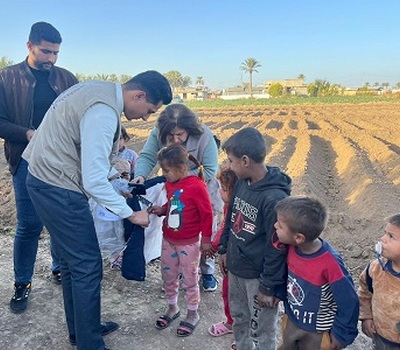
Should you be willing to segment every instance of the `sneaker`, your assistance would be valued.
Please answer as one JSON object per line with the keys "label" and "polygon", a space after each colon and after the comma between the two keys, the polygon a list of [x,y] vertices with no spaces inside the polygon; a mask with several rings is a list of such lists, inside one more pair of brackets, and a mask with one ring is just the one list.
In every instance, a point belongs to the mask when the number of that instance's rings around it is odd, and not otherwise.
{"label": "sneaker", "polygon": [[52,271],[52,280],[55,284],[60,285],[61,285],[61,272],[59,271]]}
{"label": "sneaker", "polygon": [[[109,334],[116,330],[120,327],[118,323],[110,321],[108,322],[102,322],[101,325],[101,335],[104,336]],[[73,344],[73,346],[77,344],[75,335],[70,335],[69,337],[69,341],[72,346]]]}
{"label": "sneaker", "polygon": [[217,281],[215,277],[211,274],[203,274],[202,277],[203,291],[208,292],[212,292],[216,290],[217,288]]}
{"label": "sneaker", "polygon": [[26,283],[28,284],[18,284],[20,285],[15,284],[14,287],[14,295],[10,301],[10,307],[13,312],[18,313],[23,312],[26,308],[28,303],[28,299],[31,289],[31,283]]}

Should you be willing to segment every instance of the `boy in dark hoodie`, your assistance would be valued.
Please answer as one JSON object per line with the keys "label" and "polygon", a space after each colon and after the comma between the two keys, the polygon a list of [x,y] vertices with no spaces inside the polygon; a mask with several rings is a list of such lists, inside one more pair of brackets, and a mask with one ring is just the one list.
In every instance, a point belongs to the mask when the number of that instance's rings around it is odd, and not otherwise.
{"label": "boy in dark hoodie", "polygon": [[235,172],[239,179],[235,187],[226,218],[226,223],[221,239],[219,249],[221,270],[224,274],[229,273],[229,294],[231,311],[234,322],[233,329],[236,346],[232,349],[245,350],[261,349],[263,350],[276,349],[276,323],[278,311],[277,306],[280,300],[284,298],[286,290],[286,246],[279,242],[274,227],[276,221],[275,204],[290,194],[291,186],[291,179],[277,168],[264,165],[264,161],[267,151],[267,146],[261,133],[254,128],[244,128],[230,137],[222,146],[227,155],[231,169]]}

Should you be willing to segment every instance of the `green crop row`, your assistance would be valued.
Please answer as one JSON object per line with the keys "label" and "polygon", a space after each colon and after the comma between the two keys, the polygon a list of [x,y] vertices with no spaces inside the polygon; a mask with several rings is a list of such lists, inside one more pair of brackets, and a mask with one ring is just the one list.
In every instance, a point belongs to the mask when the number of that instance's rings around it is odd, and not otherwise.
{"label": "green crop row", "polygon": [[288,97],[264,99],[242,99],[232,100],[212,99],[201,101],[185,101],[184,104],[191,108],[221,108],[228,107],[251,106],[265,106],[288,105],[315,104],[358,104],[365,103],[388,102],[400,102],[400,98],[397,96],[342,96],[328,96],[326,97]]}

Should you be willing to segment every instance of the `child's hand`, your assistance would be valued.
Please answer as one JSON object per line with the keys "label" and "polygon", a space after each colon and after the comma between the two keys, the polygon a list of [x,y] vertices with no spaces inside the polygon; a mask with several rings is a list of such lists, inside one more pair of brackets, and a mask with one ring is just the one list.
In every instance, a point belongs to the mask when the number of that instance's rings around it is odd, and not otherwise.
{"label": "child's hand", "polygon": [[201,251],[205,258],[210,258],[214,257],[214,251],[211,244],[202,243],[201,246]]}
{"label": "child's hand", "polygon": [[376,329],[374,323],[372,319],[364,319],[366,320],[362,320],[362,330],[364,334],[371,338],[373,338],[375,333],[376,333]]}
{"label": "child's hand", "polygon": [[329,350],[340,350],[344,348],[344,347],[332,334],[331,336],[331,341],[330,345]]}
{"label": "child's hand", "polygon": [[221,254],[219,257],[219,264],[221,272],[224,275],[222,276],[227,276],[228,272],[228,271],[226,263],[226,254]]}
{"label": "child's hand", "polygon": [[133,183],[144,183],[145,180],[143,176],[138,176],[136,177],[130,181]]}
{"label": "child's hand", "polygon": [[154,205],[149,208],[148,207],[148,212],[151,214],[156,214],[154,215],[160,216],[165,215],[164,210],[165,209],[161,206]]}
{"label": "child's hand", "polygon": [[280,299],[274,296],[268,296],[258,291],[257,298],[259,306],[262,307],[274,308],[277,307],[280,301]]}

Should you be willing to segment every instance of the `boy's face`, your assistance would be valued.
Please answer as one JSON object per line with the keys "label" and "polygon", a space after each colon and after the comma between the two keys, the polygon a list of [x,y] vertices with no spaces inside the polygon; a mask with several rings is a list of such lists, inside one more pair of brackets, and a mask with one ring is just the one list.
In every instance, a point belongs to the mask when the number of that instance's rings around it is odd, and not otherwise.
{"label": "boy's face", "polygon": [[392,224],[388,223],[385,229],[385,233],[381,239],[382,245],[382,256],[389,260],[399,263],[400,261],[400,228]]}
{"label": "boy's face", "polygon": [[278,214],[277,217],[277,221],[274,225],[278,237],[280,241],[281,242],[285,244],[296,245],[295,236],[295,234],[290,230],[288,226],[285,222],[283,217],[282,216]]}
{"label": "boy's face", "polygon": [[245,161],[244,163],[243,157],[239,158],[228,152],[227,151],[228,162],[229,160],[230,169],[236,174],[239,179],[246,179],[248,176],[246,171],[247,169],[245,166]]}

